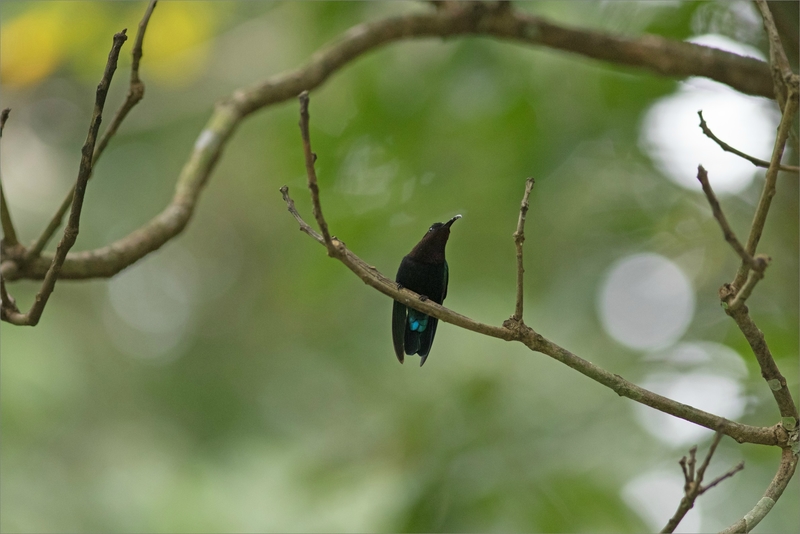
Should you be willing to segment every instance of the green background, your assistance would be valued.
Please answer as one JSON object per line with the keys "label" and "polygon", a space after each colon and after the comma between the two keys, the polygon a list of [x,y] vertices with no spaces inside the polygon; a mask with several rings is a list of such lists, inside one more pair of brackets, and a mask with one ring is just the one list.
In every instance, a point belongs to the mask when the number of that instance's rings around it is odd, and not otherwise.
{"label": "green background", "polygon": [[[297,228],[277,190],[287,183],[301,213],[311,221],[295,100],[260,111],[243,123],[224,152],[189,225],[180,236],[109,281],[59,282],[37,328],[2,326],[0,528],[4,531],[446,531],[640,532],[652,528],[621,498],[621,488],[635,476],[654,469],[681,474],[677,461],[687,450],[661,443],[636,424],[633,403],[541,354],[442,324],[426,367],[397,364],[390,341],[390,301],[360,281]],[[679,82],[546,49],[469,37],[402,42],[371,53],[344,68],[311,95],[311,132],[325,213],[333,234],[389,277],[431,223],[462,212],[447,249],[451,275],[447,306],[484,323],[499,324],[513,313],[515,289],[514,229],[526,176],[536,177],[526,232],[526,322],[548,338],[615,373],[639,382],[654,365],[605,334],[595,309],[599,286],[612,263],[635,252],[656,252],[673,259],[700,248],[708,259],[694,285],[697,303],[694,321],[681,340],[719,342],[739,352],[748,367],[746,424],[774,425],[779,414],[744,339],[719,306],[716,288],[733,277],[737,264],[700,192],[682,189],[658,173],[638,143],[642,115],[658,98],[675,92]],[[211,13],[203,65],[189,82],[151,81],[146,40],[141,74],[148,91],[106,151],[89,186],[76,251],[103,246],[144,224],[168,203],[179,171],[217,100],[240,88],[302,64],[315,50],[358,22],[429,8],[421,4],[220,2],[197,5]],[[137,27],[144,3],[73,2],[67,9],[97,14],[98,57],[88,58],[76,47],[50,75],[27,87],[3,87],[2,106],[14,108],[3,138],[3,180],[18,180],[9,139],[29,128],[64,165],[39,201],[10,208],[24,242],[34,239],[73,181],[97,83],[112,33]],[[774,258],[749,305],[795,395],[798,389],[798,178],[782,174],[760,250]],[[714,29],[764,49],[758,18],[744,31],[725,3],[648,4],[555,2],[519,6],[564,24],[628,34],[652,33],[682,39]],[[714,477],[744,458],[746,470],[701,498],[703,530],[719,529],[741,517],[760,497],[780,462],[778,449],[736,444],[726,437],[709,471]],[[746,191],[721,199],[734,228],[744,236],[763,182],[763,171]],[[759,530],[792,533],[800,520],[796,479]],[[114,110],[127,90],[130,42],[125,47],[106,110]],[[3,2],[0,13],[4,25],[46,3]],[[23,309],[28,307],[39,284],[20,281],[9,286]],[[678,230],[688,220],[694,232]]]}

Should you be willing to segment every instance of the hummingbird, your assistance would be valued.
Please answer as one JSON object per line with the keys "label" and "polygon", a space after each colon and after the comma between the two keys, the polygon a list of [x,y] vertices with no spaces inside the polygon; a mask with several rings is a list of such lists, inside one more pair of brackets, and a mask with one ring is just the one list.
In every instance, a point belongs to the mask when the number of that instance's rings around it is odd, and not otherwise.
{"label": "hummingbird", "polygon": [[[397,273],[396,280],[399,289],[404,287],[419,294],[421,300],[430,299],[441,305],[447,294],[449,270],[445,257],[445,247],[449,238],[451,225],[463,216],[457,215],[445,223],[438,222],[433,224],[417,245],[402,260]],[[392,331],[394,350],[400,363],[404,363],[404,353],[408,355],[419,354],[421,358],[420,367],[424,364],[429,354],[436,331],[438,320],[406,306],[398,301],[394,301],[392,319]]]}

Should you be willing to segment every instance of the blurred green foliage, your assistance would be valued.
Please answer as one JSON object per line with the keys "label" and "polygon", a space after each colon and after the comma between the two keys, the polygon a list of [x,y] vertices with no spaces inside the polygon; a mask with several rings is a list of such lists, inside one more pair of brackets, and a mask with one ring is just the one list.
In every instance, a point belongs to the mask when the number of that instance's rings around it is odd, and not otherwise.
{"label": "blurred green foliage", "polygon": [[[442,324],[427,366],[398,365],[391,351],[389,301],[362,283],[297,229],[277,190],[287,183],[302,213],[310,219],[295,101],[258,112],[243,124],[226,150],[185,233],[109,281],[59,282],[39,326],[30,330],[2,325],[1,396],[0,530],[8,532],[97,531],[418,531],[639,532],[653,529],[621,496],[625,483],[650,469],[680,474],[677,461],[687,450],[662,443],[636,424],[633,404],[545,356]],[[432,222],[463,213],[447,247],[451,276],[447,306],[484,322],[499,324],[513,312],[515,259],[512,238],[526,176],[536,177],[526,235],[526,322],[542,334],[614,372],[639,381],[654,365],[640,352],[621,346],[605,333],[595,311],[599,286],[612,263],[633,252],[659,252],[685,269],[696,290],[695,318],[682,341],[707,340],[729,345],[748,363],[746,424],[773,425],[779,416],[745,341],[719,307],[716,288],[731,279],[737,264],[699,191],[684,190],[660,175],[638,144],[641,116],[654,101],[674,91],[678,82],[550,50],[473,37],[405,42],[378,49],[343,69],[311,95],[311,128],[325,212],[333,233],[388,276]],[[318,48],[354,24],[388,15],[429,9],[420,3],[314,2],[164,2],[154,11],[152,32],[167,17],[205,17],[184,50],[163,58],[146,43],[141,71],[148,93],[108,148],[90,181],[77,249],[91,249],[121,238],[158,213],[169,200],[178,173],[217,98],[302,63]],[[143,3],[2,2],[3,32],[19,18],[56,10],[73,18],[93,13],[91,32],[103,38],[60,51],[62,59],[38,79],[21,85],[3,78],[3,106],[14,109],[3,139],[3,175],[19,234],[32,241],[74,179],[96,84],[112,34],[126,26],[131,36],[145,7]],[[798,180],[782,175],[761,249],[775,260],[749,304],[794,392],[798,390]],[[679,39],[706,32],[726,3],[609,3],[546,2],[518,6],[565,24],[630,34],[649,32]],[[720,529],[743,515],[758,499],[778,466],[779,451],[725,440],[710,470],[713,477],[745,458],[746,470],[700,499],[702,530]],[[793,533],[800,519],[796,479],[759,529]],[[747,228],[763,181],[762,172],[747,191],[722,199],[728,218],[741,234]],[[111,110],[127,91],[128,56],[120,64],[108,105]],[[10,286],[22,308],[28,306],[39,284],[20,282]],[[52,162],[48,181],[33,172],[24,157]],[[170,68],[188,56],[203,60],[170,80]],[[736,26],[711,28],[741,37]],[[753,46],[765,46],[755,29]]]}

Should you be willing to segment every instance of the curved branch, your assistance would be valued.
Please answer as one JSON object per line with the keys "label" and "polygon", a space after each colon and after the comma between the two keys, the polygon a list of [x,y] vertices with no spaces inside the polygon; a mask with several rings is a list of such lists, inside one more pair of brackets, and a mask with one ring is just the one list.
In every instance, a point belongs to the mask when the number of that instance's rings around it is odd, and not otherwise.
{"label": "curved branch", "polygon": [[721,532],[722,534],[746,533],[751,531],[770,511],[785,490],[795,471],[798,461],[798,456],[789,448],[783,448],[781,460],[777,473],[766,490],[763,497],[759,501],[753,509],[748,512],[745,516]]}
{"label": "curved branch", "polygon": [[[462,3],[458,9],[439,10],[433,13],[405,15],[358,25],[345,32],[338,41],[316,53],[308,64],[296,70],[273,77],[258,85],[236,91],[229,99],[218,105],[204,130],[200,133],[194,148],[178,179],[175,196],[169,205],[146,225],[108,246],[94,250],[69,254],[60,273],[63,279],[81,279],[111,276],[160,247],[184,228],[193,214],[196,201],[224,147],[243,118],[264,107],[296,97],[300,92],[318,87],[332,74],[363,54],[389,43],[414,38],[483,35],[530,45],[539,45],[617,64],[642,68],[668,77],[705,76],[727,84],[744,93],[768,97],[773,97],[772,81],[768,65],[761,61],[702,46],[649,35],[633,38],[624,38],[593,31],[569,28],[511,9],[492,9],[480,3]],[[7,280],[23,278],[38,279],[43,278],[52,259],[52,254],[44,254],[26,263],[25,258],[11,255],[0,267]]]}

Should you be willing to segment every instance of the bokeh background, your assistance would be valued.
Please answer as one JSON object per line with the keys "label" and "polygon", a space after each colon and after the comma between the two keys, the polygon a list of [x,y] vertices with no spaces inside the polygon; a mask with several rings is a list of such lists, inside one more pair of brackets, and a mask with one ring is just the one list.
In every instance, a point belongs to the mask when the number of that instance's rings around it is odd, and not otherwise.
{"label": "bokeh background", "polygon": [[[555,361],[522,348],[442,324],[426,367],[396,362],[390,340],[390,300],[367,287],[296,228],[277,191],[288,183],[302,213],[311,220],[295,101],[262,110],[244,123],[228,146],[185,233],[109,281],[60,282],[37,328],[2,327],[0,529],[6,532],[115,531],[422,531],[637,532],[660,529],[681,499],[682,478],[677,461],[695,443],[705,452],[712,432],[634,404]],[[431,223],[462,213],[447,248],[451,277],[447,307],[496,325],[513,313],[515,273],[514,230],[526,176],[536,177],[526,232],[526,322],[547,337],[615,373],[677,399],[751,425],[773,425],[778,412],[743,337],[718,305],[717,289],[738,267],[695,180],[697,163],[705,164],[735,230],[744,238],[763,182],[763,172],[721,151],[697,127],[699,108],[719,137],[768,160],[778,115],[773,102],[736,93],[706,79],[672,80],[555,51],[471,37],[403,42],[372,52],[336,74],[311,96],[311,129],[326,216],[334,234],[389,276]],[[76,250],[98,247],[122,237],[157,214],[170,199],[176,178],[217,98],[303,63],[314,51],[356,23],[430,8],[419,2],[251,2],[161,2],[152,17],[141,70],[148,91],[100,160],[89,187]],[[6,2],[0,4],[2,106],[13,110],[2,140],[2,177],[18,232],[26,242],[36,238],[76,176],[94,93],[114,33],[127,26],[131,36],[146,7],[144,2]],[[766,45],[759,17],[750,2],[544,2],[518,6],[561,23],[630,35],[647,33],[692,40],[763,58]],[[749,305],[795,395],[798,387],[798,177],[782,174],[760,250],[775,260]],[[756,503],[778,466],[779,451],[724,439],[709,471],[712,478],[744,459],[746,470],[701,498],[680,527],[684,531],[715,531],[739,518]],[[759,530],[794,533],[800,519],[796,478]],[[107,117],[121,103],[128,84],[131,39],[126,45],[107,105]],[[10,286],[22,307],[28,307],[39,284],[21,281]]]}

